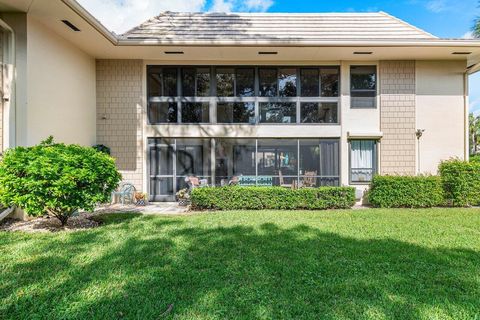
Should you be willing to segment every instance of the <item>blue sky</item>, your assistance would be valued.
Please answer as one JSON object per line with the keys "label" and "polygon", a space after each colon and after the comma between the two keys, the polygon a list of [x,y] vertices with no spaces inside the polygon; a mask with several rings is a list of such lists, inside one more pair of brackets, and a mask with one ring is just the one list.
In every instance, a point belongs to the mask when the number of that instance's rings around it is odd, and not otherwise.
{"label": "blue sky", "polygon": [[[442,38],[458,38],[467,37],[475,18],[480,15],[480,10],[478,0],[367,0],[360,1],[346,0],[258,0],[78,0],[85,7],[103,23],[112,30],[118,33],[124,32],[128,29],[165,10],[176,11],[246,11],[279,12],[361,12],[384,11]],[[480,114],[480,73],[470,77],[470,97],[471,111]]]}

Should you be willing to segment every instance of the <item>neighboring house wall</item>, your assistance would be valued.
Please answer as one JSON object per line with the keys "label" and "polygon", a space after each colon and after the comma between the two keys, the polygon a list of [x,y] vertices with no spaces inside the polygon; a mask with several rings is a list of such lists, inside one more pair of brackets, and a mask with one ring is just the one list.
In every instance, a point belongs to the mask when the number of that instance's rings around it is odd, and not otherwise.
{"label": "neighboring house wall", "polygon": [[420,141],[420,172],[436,174],[439,162],[453,157],[464,158],[466,149],[465,126],[465,108],[464,91],[465,87],[464,74],[467,66],[465,61],[417,61],[416,66],[417,79],[416,90],[417,128],[426,129]]}
{"label": "neighboring house wall", "polygon": [[19,110],[17,114],[20,121],[20,129],[25,131],[19,136],[18,144],[23,145],[35,145],[52,134],[57,142],[74,143],[89,146],[93,145],[96,140],[95,60],[80,50],[33,18],[28,16],[28,38],[27,45],[28,67],[27,71],[28,77],[27,89],[28,99],[28,108]]}
{"label": "neighboring house wall", "polygon": [[382,61],[380,64],[379,80],[380,78],[380,127],[383,134],[380,147],[380,172],[383,174],[415,174],[416,164],[415,153],[416,149],[415,124],[415,61]]}
{"label": "neighboring house wall", "polygon": [[117,166],[122,174],[124,181],[133,183],[138,190],[143,190],[143,133],[143,121],[142,104],[143,62],[139,60],[97,60],[96,64],[97,78],[96,82],[97,94],[97,143],[110,147],[112,156],[116,159]]}

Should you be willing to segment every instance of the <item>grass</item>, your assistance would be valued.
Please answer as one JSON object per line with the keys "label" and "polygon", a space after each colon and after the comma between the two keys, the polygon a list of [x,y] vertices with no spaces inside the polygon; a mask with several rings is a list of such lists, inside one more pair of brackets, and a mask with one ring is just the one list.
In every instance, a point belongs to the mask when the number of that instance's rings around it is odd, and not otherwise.
{"label": "grass", "polygon": [[480,319],[480,209],[376,210],[356,211],[295,212],[291,211],[223,212],[177,217],[161,217],[121,214],[102,217],[105,223],[102,227],[86,231],[38,234],[0,232],[0,319],[298,319]]}

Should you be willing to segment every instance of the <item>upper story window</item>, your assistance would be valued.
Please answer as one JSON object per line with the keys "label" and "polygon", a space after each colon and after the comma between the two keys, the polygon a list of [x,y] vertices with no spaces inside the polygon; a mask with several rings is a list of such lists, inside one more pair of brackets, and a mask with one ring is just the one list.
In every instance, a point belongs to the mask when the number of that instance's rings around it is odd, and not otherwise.
{"label": "upper story window", "polygon": [[283,67],[263,66],[257,67],[241,66],[237,67],[229,66],[185,66],[181,67],[165,66],[147,66],[147,84],[148,118],[150,124],[175,123],[217,123],[258,124],[309,124],[338,123],[339,83],[339,68],[335,66],[327,67]]}
{"label": "upper story window", "polygon": [[377,102],[376,103],[377,89],[377,73],[376,66],[351,66],[350,72],[351,96],[351,108],[376,108]]}

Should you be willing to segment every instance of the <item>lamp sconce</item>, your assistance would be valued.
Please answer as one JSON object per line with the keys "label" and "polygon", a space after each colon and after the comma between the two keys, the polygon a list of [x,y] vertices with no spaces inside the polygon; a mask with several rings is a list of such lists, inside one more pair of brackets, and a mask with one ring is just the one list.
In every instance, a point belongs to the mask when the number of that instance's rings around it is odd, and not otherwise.
{"label": "lamp sconce", "polygon": [[106,115],[107,114],[104,114],[101,116],[101,120],[107,120],[108,119]]}
{"label": "lamp sconce", "polygon": [[425,129],[417,129],[415,133],[415,134],[418,140],[419,139],[420,139],[425,131]]}

